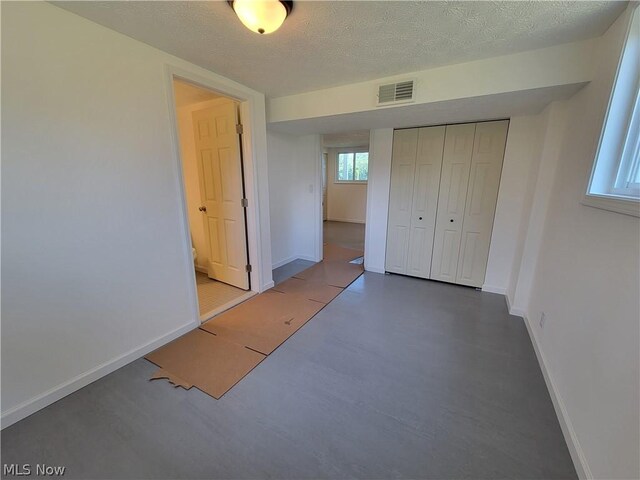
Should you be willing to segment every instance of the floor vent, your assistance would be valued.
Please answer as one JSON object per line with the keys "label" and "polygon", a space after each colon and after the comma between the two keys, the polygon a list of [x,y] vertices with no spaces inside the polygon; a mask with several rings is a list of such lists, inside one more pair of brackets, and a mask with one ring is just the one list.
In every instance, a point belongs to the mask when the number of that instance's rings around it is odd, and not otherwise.
{"label": "floor vent", "polygon": [[411,102],[414,101],[414,81],[412,80],[388,84],[380,85],[378,89],[378,98],[377,105],[380,106],[388,105]]}

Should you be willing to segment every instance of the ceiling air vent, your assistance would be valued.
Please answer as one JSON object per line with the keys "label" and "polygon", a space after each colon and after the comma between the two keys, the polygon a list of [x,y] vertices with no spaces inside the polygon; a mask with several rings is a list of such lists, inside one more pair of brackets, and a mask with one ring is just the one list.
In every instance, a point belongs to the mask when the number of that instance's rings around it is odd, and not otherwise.
{"label": "ceiling air vent", "polygon": [[391,84],[380,85],[378,91],[378,100],[377,105],[380,106],[411,102],[414,100],[414,80],[410,80]]}

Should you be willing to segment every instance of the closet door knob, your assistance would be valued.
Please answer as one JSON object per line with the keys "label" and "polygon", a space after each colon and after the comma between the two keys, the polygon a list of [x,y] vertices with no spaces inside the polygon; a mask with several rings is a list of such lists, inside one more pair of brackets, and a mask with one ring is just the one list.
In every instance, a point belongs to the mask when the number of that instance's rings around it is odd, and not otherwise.
{"label": "closet door knob", "polygon": [[419,220],[422,220],[423,218],[424,217],[419,217]]}
{"label": "closet door knob", "polygon": [[450,222],[453,223],[454,221],[454,219],[450,219]]}
{"label": "closet door knob", "polygon": [[199,211],[204,212],[206,212],[207,211],[206,206],[200,206],[199,209]]}

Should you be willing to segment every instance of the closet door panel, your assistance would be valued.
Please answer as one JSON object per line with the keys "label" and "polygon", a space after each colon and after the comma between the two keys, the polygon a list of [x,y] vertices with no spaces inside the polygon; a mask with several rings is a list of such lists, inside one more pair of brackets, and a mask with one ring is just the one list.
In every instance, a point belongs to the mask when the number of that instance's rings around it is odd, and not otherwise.
{"label": "closet door panel", "polygon": [[478,123],[476,129],[468,187],[466,205],[462,227],[460,255],[456,277],[456,283],[478,287],[482,287],[484,280],[494,218],[508,128],[508,121],[503,121]]}
{"label": "closet door panel", "polygon": [[408,258],[407,263],[407,274],[418,277],[429,278],[430,272],[440,181],[446,126],[419,128],[414,183]]}
{"label": "closet door panel", "polygon": [[409,248],[415,167],[419,133],[418,129],[395,130],[393,143],[390,193],[385,269],[390,272],[406,274],[407,259]]}
{"label": "closet door panel", "polygon": [[476,124],[447,125],[445,135],[444,150],[436,219],[431,270],[431,278],[442,281],[455,282],[456,278],[467,193]]}

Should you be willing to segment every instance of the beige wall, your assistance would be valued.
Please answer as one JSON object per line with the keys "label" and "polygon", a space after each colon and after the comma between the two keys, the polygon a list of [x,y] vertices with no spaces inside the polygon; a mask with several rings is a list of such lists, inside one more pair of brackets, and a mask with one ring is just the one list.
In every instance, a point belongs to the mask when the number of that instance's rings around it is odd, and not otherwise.
{"label": "beige wall", "polygon": [[349,152],[359,150],[368,150],[368,146],[357,148],[350,147],[338,148],[327,148],[328,155],[327,174],[328,179],[327,192],[328,213],[327,220],[360,223],[365,223],[366,215],[367,184],[343,183],[336,183],[336,160],[338,152]]}

